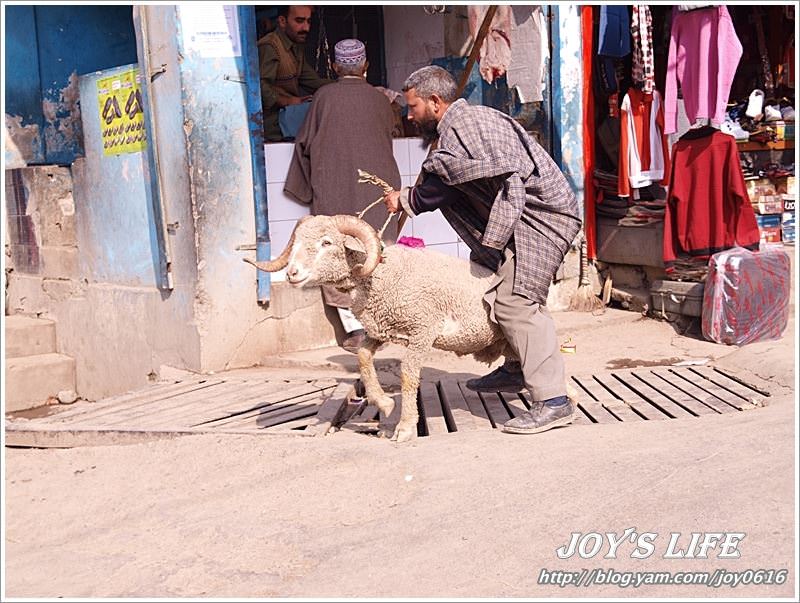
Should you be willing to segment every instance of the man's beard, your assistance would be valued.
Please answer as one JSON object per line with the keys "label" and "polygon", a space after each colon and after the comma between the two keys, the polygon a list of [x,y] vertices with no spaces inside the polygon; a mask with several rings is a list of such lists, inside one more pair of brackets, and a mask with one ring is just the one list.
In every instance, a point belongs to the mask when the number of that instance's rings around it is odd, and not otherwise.
{"label": "man's beard", "polygon": [[302,45],[306,43],[308,34],[307,32],[290,32],[285,32],[291,41],[297,44]]}
{"label": "man's beard", "polygon": [[437,124],[436,120],[432,117],[429,117],[421,121],[417,121],[416,126],[417,130],[426,146],[429,146],[438,137]]}

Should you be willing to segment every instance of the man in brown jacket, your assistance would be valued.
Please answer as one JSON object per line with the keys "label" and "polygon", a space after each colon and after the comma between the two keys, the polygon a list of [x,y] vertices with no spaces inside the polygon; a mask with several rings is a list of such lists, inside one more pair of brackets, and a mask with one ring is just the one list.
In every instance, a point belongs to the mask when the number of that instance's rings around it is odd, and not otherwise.
{"label": "man in brown jacket", "polygon": [[312,93],[333,80],[321,78],[305,59],[305,44],[310,30],[312,10],[311,6],[293,6],[279,6],[276,29],[262,38],[258,43],[260,62],[260,78],[265,141],[271,142],[281,141],[283,137],[279,124],[278,114],[281,108],[309,101]]}

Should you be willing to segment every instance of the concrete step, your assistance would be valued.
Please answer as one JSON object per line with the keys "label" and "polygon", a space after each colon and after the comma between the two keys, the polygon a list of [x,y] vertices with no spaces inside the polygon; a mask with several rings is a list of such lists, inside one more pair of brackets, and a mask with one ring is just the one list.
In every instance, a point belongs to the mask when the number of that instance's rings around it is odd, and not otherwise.
{"label": "concrete step", "polygon": [[75,362],[73,358],[65,355],[54,353],[42,354],[6,359],[5,400],[5,412],[32,408],[43,405],[49,397],[57,395],[60,390],[76,390],[75,371]]}
{"label": "concrete step", "polygon": [[56,353],[56,336],[55,323],[50,320],[29,317],[22,315],[5,316],[5,344],[6,358],[14,358],[52,353]]}

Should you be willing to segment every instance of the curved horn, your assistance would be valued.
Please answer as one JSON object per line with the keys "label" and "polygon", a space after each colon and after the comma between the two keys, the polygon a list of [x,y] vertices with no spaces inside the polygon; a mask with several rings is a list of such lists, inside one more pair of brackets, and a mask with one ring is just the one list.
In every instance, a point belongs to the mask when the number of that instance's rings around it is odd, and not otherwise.
{"label": "curved horn", "polygon": [[247,258],[243,258],[244,261],[256,267],[257,269],[268,272],[276,272],[286,267],[295,240],[295,236],[297,229],[300,225],[312,216],[304,216],[298,220],[286,247],[279,257],[269,261],[256,262]]}
{"label": "curved horn", "polygon": [[381,249],[381,243],[376,232],[373,227],[366,222],[354,216],[346,215],[338,215],[333,217],[334,223],[337,228],[341,233],[352,236],[359,240],[364,247],[367,257],[364,264],[354,266],[352,272],[354,276],[362,277],[369,276],[375,269],[380,261]]}

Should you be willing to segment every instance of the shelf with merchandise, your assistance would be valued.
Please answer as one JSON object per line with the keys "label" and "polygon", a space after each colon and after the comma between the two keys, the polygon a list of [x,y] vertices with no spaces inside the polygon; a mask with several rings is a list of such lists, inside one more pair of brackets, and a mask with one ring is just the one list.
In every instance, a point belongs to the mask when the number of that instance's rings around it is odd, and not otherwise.
{"label": "shelf with merchandise", "polygon": [[771,151],[774,150],[790,150],[794,149],[794,140],[781,140],[773,142],[760,143],[755,141],[744,140],[742,141],[737,141],[737,148],[739,152]]}

